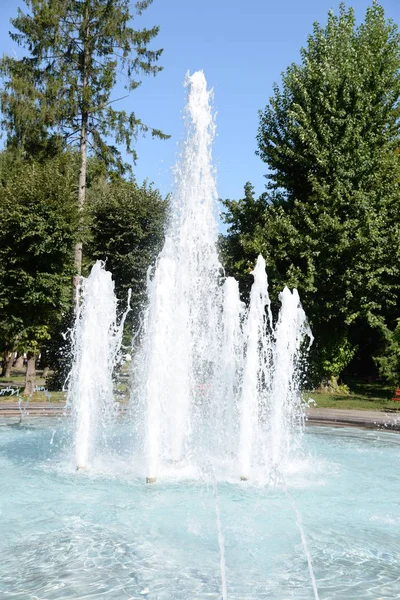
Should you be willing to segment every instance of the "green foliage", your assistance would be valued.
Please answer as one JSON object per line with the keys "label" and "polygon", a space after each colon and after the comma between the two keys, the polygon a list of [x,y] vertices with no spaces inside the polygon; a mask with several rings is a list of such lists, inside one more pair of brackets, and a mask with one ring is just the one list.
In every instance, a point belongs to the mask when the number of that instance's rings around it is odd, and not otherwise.
{"label": "green foliage", "polygon": [[3,127],[7,130],[9,143],[23,148],[29,152],[41,150],[49,145],[57,146],[60,140],[70,143],[81,143],[82,135],[88,133],[91,150],[109,164],[124,168],[118,148],[109,141],[113,136],[117,145],[122,144],[135,157],[133,143],[138,134],[150,131],[153,136],[166,137],[161,131],[147,127],[135,114],[113,108],[114,99],[110,96],[120,74],[124,75],[125,87],[128,93],[140,85],[139,74],[156,75],[162,68],[157,64],[163,50],[154,50],[149,46],[158,33],[158,27],[135,29],[131,26],[132,20],[146,9],[152,0],[137,2],[133,9],[130,0],[25,0],[27,11],[18,10],[18,16],[11,21],[14,28],[10,38],[29,51],[28,56],[20,59],[5,55],[0,62],[0,72],[5,83],[1,96],[1,108],[4,116]]}
{"label": "green foliage", "polygon": [[396,329],[388,334],[388,339],[384,354],[375,358],[379,368],[381,375],[387,379],[391,383],[396,386],[400,386],[400,319],[398,319]]}
{"label": "green foliage", "polygon": [[323,377],[333,377],[338,378],[345,368],[350,362],[354,356],[357,350],[357,348],[351,345],[351,344],[345,335],[339,335],[334,338],[333,337],[326,341],[319,354],[320,364],[320,371]]}
{"label": "green foliage", "polygon": [[70,303],[70,284],[73,271],[71,248],[76,238],[77,212],[75,197],[75,177],[68,155],[49,160],[43,163],[27,162],[16,153],[4,152],[0,157],[0,203],[2,215],[2,224],[0,236],[0,310],[2,317],[0,325],[0,345],[5,348],[19,349],[35,353],[41,349]]}
{"label": "green foliage", "polygon": [[72,307],[68,312],[64,313],[57,326],[53,331],[50,339],[46,344],[45,349],[46,363],[49,368],[49,373],[46,379],[46,386],[48,390],[53,391],[63,390],[72,366],[72,362],[73,358],[72,351],[71,337],[70,333],[73,328],[75,317]]}
{"label": "green foliage", "polygon": [[237,201],[227,199],[222,201],[226,211],[223,215],[224,221],[229,224],[227,236],[220,236],[219,245],[223,264],[227,265],[229,273],[240,281],[242,292],[248,297],[253,279],[250,273],[254,267],[259,251],[254,241],[254,233],[259,223],[263,220],[263,216],[267,206],[264,196],[257,200],[254,196],[254,189],[249,181],[244,185],[244,198]]}
{"label": "green foliage", "polygon": [[[358,327],[378,330],[383,339],[400,311],[400,204],[399,200],[400,158],[399,154],[400,38],[397,27],[385,18],[383,8],[375,2],[367,10],[364,23],[356,28],[354,12],[342,4],[338,17],[330,11],[325,29],[316,23],[305,48],[301,51],[302,64],[292,64],[283,74],[281,87],[275,86],[273,96],[261,115],[258,136],[258,154],[269,167],[267,199],[261,198],[264,210],[250,231],[229,232],[227,246],[233,241],[236,249],[242,248],[242,259],[237,259],[240,252],[232,254],[231,267],[245,270],[259,251],[265,256],[274,301],[283,285],[298,288],[315,335],[319,357],[315,357],[322,376],[330,364],[331,375],[344,367],[351,357]],[[232,204],[225,203],[229,210],[225,220],[235,227],[246,219],[232,210]],[[248,212],[248,206],[244,203],[239,209]],[[341,344],[328,342],[341,338]]]}
{"label": "green foliage", "polygon": [[[137,307],[144,282],[146,261],[150,261],[162,233],[166,205],[157,192],[148,186],[138,187],[132,182],[122,181],[121,176],[129,167],[122,160],[120,148],[124,147],[136,159],[134,144],[138,135],[148,132],[159,138],[167,137],[161,131],[147,126],[133,113],[115,109],[113,91],[122,74],[127,94],[139,86],[141,75],[156,75],[161,69],[158,62],[163,50],[151,48],[159,27],[135,28],[132,22],[150,5],[152,0],[142,0],[133,4],[128,0],[25,0],[25,6],[11,22],[14,28],[10,37],[27,52],[23,59],[5,55],[0,61],[0,72],[3,82],[0,98],[3,128],[7,136],[7,151],[0,156],[0,203],[4,225],[0,234],[0,346],[36,353],[46,345],[50,361],[62,378],[69,360],[68,347],[60,352],[61,332],[66,325],[72,298],[70,287],[73,273],[81,273],[82,243],[91,235],[91,245],[87,262],[109,255],[108,266],[114,270],[120,297],[132,286]],[[85,209],[86,188],[90,196],[90,208]],[[79,153],[67,151],[68,145],[79,146]],[[136,212],[134,216],[129,214],[130,204]],[[75,243],[75,257],[70,257]]]}
{"label": "green foliage", "polygon": [[164,226],[168,204],[156,189],[145,183],[140,187],[132,180],[127,181],[119,179],[110,182],[103,179],[91,188],[88,198],[88,208],[91,227],[91,237],[87,246],[87,255],[90,266],[98,259],[106,261],[106,267],[113,273],[116,294],[124,307],[126,303],[128,289],[132,288],[132,298],[131,303],[133,310],[130,316],[130,323],[137,318],[145,296],[147,270],[159,251],[164,237]]}

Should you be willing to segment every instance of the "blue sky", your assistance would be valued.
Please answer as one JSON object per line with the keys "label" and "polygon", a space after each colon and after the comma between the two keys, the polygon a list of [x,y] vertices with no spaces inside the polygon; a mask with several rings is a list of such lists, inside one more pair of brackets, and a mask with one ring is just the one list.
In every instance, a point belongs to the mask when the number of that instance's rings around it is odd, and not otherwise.
{"label": "blue sky", "polygon": [[[291,62],[299,60],[299,50],[304,44],[315,20],[325,24],[329,8],[338,11],[339,0],[154,0],[153,4],[137,22],[137,26],[159,24],[161,29],[156,45],[164,48],[162,63],[165,69],[155,78],[144,78],[142,87],[132,93],[128,99],[119,103],[119,107],[134,111],[143,121],[172,135],[170,141],[160,141],[149,138],[139,140],[137,146],[139,158],[134,170],[138,183],[147,178],[165,193],[171,191],[173,184],[172,168],[176,160],[183,134],[182,113],[185,101],[185,93],[182,84],[186,72],[203,69],[210,87],[214,88],[217,117],[217,135],[214,146],[214,161],[218,175],[218,190],[220,197],[239,198],[246,180],[252,182],[258,195],[264,188],[266,167],[255,154],[258,122],[258,110],[267,104],[274,81],[280,82],[280,74]],[[15,53],[20,56],[22,51],[8,38],[9,20],[23,0],[0,0],[0,52]],[[382,0],[387,15],[400,24],[400,0]],[[348,3],[355,8],[358,20],[362,19],[370,2],[366,0],[354,0]],[[123,95],[116,90],[116,97]]]}

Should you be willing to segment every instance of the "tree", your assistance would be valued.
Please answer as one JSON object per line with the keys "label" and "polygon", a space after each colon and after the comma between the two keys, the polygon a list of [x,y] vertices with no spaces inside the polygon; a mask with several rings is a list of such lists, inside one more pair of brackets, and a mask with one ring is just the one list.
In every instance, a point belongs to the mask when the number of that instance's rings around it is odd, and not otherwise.
{"label": "tree", "polygon": [[40,163],[27,161],[15,153],[3,152],[0,162],[0,204],[2,208],[2,225],[0,233],[0,309],[2,317],[0,324],[0,346],[11,350],[24,350],[28,356],[28,366],[24,393],[30,395],[34,389],[35,362],[38,354],[49,339],[70,304],[70,281],[74,268],[71,249],[77,234],[78,215],[75,197],[75,173],[68,156],[63,156]]}
{"label": "tree", "polygon": [[106,261],[107,267],[114,275],[116,295],[122,304],[126,303],[128,288],[132,289],[130,324],[137,319],[146,295],[146,278],[147,270],[161,248],[164,236],[164,228],[168,203],[156,189],[146,183],[139,187],[133,180],[117,180],[111,181],[101,180],[91,188],[88,200],[88,206],[91,235],[87,248],[87,253],[91,264],[98,259]]}
{"label": "tree", "polygon": [[395,329],[389,333],[388,340],[384,353],[380,356],[376,358],[382,374],[387,380],[395,386],[399,386],[400,382],[400,318],[399,318]]}
{"label": "tree", "polygon": [[[265,255],[273,294],[285,284],[298,287],[315,334],[320,376],[336,378],[357,352],[357,345],[365,344],[366,332],[376,331],[380,334],[371,336],[375,344],[383,343],[389,329],[394,328],[400,309],[400,204],[399,200],[400,158],[399,152],[400,44],[399,32],[394,23],[385,19],[383,8],[375,2],[367,10],[364,22],[356,28],[354,11],[341,4],[338,17],[331,10],[325,29],[316,23],[305,48],[301,51],[302,64],[292,64],[283,74],[281,87],[275,86],[272,98],[261,114],[258,135],[258,154],[268,166],[267,207],[252,233],[252,252],[261,252]],[[232,222],[232,214],[228,215],[228,222]]]}
{"label": "tree", "polygon": [[[124,340],[126,344],[131,345],[132,328],[137,327],[140,321],[140,314],[146,294],[146,277],[148,268],[155,258],[163,242],[164,227],[168,203],[153,186],[145,184],[138,186],[134,180],[127,180],[117,177],[110,178],[102,173],[101,166],[96,160],[91,160],[89,166],[89,183],[85,218],[87,225],[86,252],[82,271],[87,276],[91,267],[96,260],[106,261],[106,268],[112,272],[121,313],[126,308],[129,287],[132,291],[131,304],[132,309],[126,321]],[[64,313],[57,329],[53,331],[51,339],[46,345],[46,357],[52,372],[46,383],[49,389],[60,390],[63,386],[71,367],[72,360],[71,341],[66,332],[73,326],[74,316],[71,311]]]}
{"label": "tree", "polygon": [[[29,56],[19,59],[7,56],[1,60],[0,71],[4,80],[4,88],[1,97],[1,106],[4,117],[3,122],[8,134],[9,143],[23,148],[38,147],[61,141],[78,144],[80,155],[78,206],[82,213],[85,201],[88,150],[120,170],[126,169],[117,146],[123,144],[128,152],[136,157],[133,144],[138,134],[150,131],[153,136],[167,138],[160,130],[148,127],[135,114],[113,108],[115,100],[111,95],[120,73],[124,74],[127,93],[140,86],[139,73],[155,75],[162,69],[157,63],[163,50],[152,50],[149,46],[158,33],[158,27],[135,29],[129,24],[134,16],[141,15],[153,0],[138,0],[132,10],[130,0],[25,0],[28,10],[25,14],[20,8],[17,17],[11,21],[16,31],[10,33],[12,39],[29,50]],[[77,240],[74,255],[76,273],[80,275],[82,260],[82,239]],[[117,144],[109,143],[113,136]]]}
{"label": "tree", "polygon": [[227,267],[228,273],[240,281],[240,289],[247,299],[254,279],[250,274],[255,265],[259,251],[254,243],[254,233],[258,225],[262,222],[267,205],[265,194],[257,200],[254,195],[254,188],[251,183],[247,182],[244,187],[244,198],[237,200],[226,199],[221,201],[226,210],[222,215],[223,221],[229,225],[226,235],[221,235],[219,239],[219,245],[223,264]]}

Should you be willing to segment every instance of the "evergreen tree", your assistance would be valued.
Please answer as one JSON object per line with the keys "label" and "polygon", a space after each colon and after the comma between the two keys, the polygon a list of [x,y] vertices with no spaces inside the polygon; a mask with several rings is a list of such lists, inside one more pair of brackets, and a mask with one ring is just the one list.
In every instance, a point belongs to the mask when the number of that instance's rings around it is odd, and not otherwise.
{"label": "evergreen tree", "polygon": [[[79,146],[80,160],[78,195],[78,207],[83,210],[85,200],[88,151],[92,151],[109,165],[114,165],[120,170],[125,168],[118,147],[121,143],[135,157],[134,142],[138,134],[150,131],[153,136],[167,138],[161,131],[147,127],[135,114],[113,108],[115,100],[111,95],[120,73],[124,74],[127,94],[140,85],[139,74],[156,75],[162,68],[157,64],[162,51],[149,48],[158,31],[158,27],[135,29],[131,26],[132,17],[141,15],[153,0],[138,0],[132,9],[130,0],[25,0],[27,13],[19,9],[17,18],[11,20],[15,31],[10,33],[12,39],[29,51],[29,55],[21,59],[7,56],[1,60],[0,69],[4,82],[4,88],[1,97],[1,106],[4,118],[3,125],[7,129],[9,142],[24,149],[62,142],[75,143]],[[82,238],[75,245],[75,272],[80,274],[82,259]],[[113,137],[116,143],[109,143]]]}

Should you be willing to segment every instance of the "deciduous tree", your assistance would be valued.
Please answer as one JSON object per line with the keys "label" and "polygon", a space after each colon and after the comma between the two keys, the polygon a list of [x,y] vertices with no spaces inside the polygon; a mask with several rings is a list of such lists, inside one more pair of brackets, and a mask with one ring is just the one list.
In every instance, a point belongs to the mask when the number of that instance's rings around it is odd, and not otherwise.
{"label": "deciduous tree", "polygon": [[121,303],[126,303],[128,288],[132,289],[130,324],[137,318],[145,298],[147,269],[154,260],[162,245],[164,236],[164,228],[168,203],[156,189],[146,183],[139,186],[132,180],[117,179],[113,181],[101,180],[89,190],[88,209],[91,234],[87,249],[91,265],[97,259],[106,261],[107,268],[113,273],[116,293]]}
{"label": "deciduous tree", "polygon": [[[339,16],[330,11],[326,28],[316,23],[306,46],[301,52],[301,64],[291,64],[283,74],[281,87],[276,85],[270,102],[260,114],[258,137],[258,154],[268,166],[267,202],[262,217],[258,219],[251,236],[246,235],[247,252],[262,252],[265,256],[274,295],[283,284],[298,287],[315,334],[321,375],[337,377],[368,338],[368,331],[378,331],[382,344],[389,328],[394,328],[400,309],[400,208],[399,185],[400,178],[399,131],[400,65],[400,36],[396,25],[385,17],[383,8],[375,2],[367,10],[364,22],[357,27],[354,12],[341,3]],[[228,223],[237,218],[230,208],[227,218]]]}
{"label": "deciduous tree", "polygon": [[39,163],[25,160],[15,154],[6,152],[0,158],[0,204],[2,212],[2,223],[0,234],[0,347],[14,350],[23,349],[28,355],[27,380],[24,393],[32,394],[34,383],[34,366],[37,355],[51,336],[70,304],[70,281],[74,269],[71,248],[76,238],[78,214],[75,198],[75,172],[67,155]]}

